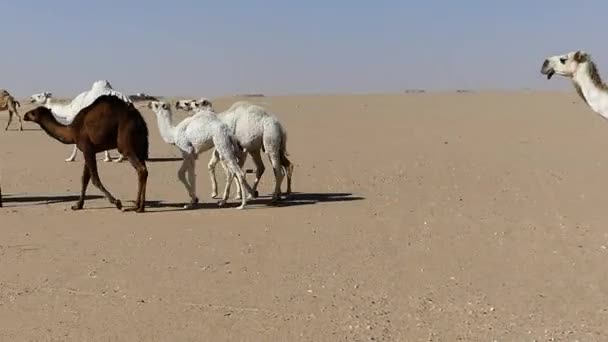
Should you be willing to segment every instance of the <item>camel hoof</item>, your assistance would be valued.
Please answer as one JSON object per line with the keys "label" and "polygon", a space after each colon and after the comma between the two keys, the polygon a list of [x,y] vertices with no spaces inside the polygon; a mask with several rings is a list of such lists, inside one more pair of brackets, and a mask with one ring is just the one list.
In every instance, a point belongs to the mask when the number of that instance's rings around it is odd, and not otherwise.
{"label": "camel hoof", "polygon": [[75,161],[75,158],[69,158],[65,160],[67,162],[71,162]]}
{"label": "camel hoof", "polygon": [[241,196],[240,195],[236,195],[234,198],[234,200],[238,200],[237,201],[241,200]]}
{"label": "camel hoof", "polygon": [[117,209],[122,210],[123,206],[122,208],[122,204],[120,200],[116,200],[115,204]]}
{"label": "camel hoof", "polygon": [[238,210],[242,210],[245,209],[245,205],[241,205],[235,208]]}
{"label": "camel hoof", "polygon": [[111,162],[112,160],[113,159],[106,158],[102,161],[107,162]]}
{"label": "camel hoof", "polygon": [[76,204],[72,206],[71,209],[71,210],[76,211],[80,210],[84,207],[82,206],[84,205]]}
{"label": "camel hoof", "polygon": [[218,196],[217,192],[213,192],[211,195],[212,200],[213,199],[216,199]]}
{"label": "camel hoof", "polygon": [[259,197],[259,193],[256,189],[256,191],[254,191],[253,196],[254,198],[258,198]]}
{"label": "camel hoof", "polygon": [[221,200],[219,201],[218,202],[218,207],[222,207],[226,205],[226,201],[225,200]]}

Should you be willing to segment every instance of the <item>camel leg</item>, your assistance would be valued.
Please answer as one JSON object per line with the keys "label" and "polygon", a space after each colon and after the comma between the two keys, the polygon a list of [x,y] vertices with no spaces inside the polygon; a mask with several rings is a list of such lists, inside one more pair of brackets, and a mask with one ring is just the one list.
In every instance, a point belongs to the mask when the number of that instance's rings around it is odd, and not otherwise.
{"label": "camel leg", "polygon": [[138,184],[137,199],[135,203],[135,207],[125,209],[125,211],[134,211],[138,213],[143,213],[145,210],[145,197],[148,173],[145,163],[140,160],[134,156],[129,155],[128,159],[131,164],[135,169],[138,175]]}
{"label": "camel leg", "polygon": [[118,200],[104,187],[99,178],[97,167],[97,162],[96,158],[95,153],[91,151],[86,151],[88,152],[83,152],[85,158],[85,162],[88,166],[90,170],[93,185],[96,187],[104,194],[111,204],[114,204],[120,211],[122,208],[122,204],[120,200]]}
{"label": "camel leg", "polygon": [[199,200],[196,194],[196,177],[195,168],[196,160],[194,156],[193,155],[190,159],[187,170],[188,182],[190,185],[190,189],[192,193],[191,198],[190,206],[188,207],[192,207],[199,202]]}
{"label": "camel leg", "polygon": [[81,192],[80,197],[77,203],[70,208],[73,210],[79,210],[83,208],[86,192],[90,179],[90,171],[89,167],[85,163],[81,180]]}
{"label": "camel leg", "polygon": [[20,127],[20,131],[23,131],[23,126],[22,119],[18,112],[17,111],[16,109],[14,113],[16,115],[19,120]]}
{"label": "camel leg", "polygon": [[0,187],[0,208],[3,207],[2,201],[2,197],[1,186]]}
{"label": "camel leg", "polygon": [[119,157],[117,159],[113,160],[113,162],[118,163],[122,162],[124,159],[124,155],[119,152],[118,155],[119,153]]}
{"label": "camel leg", "polygon": [[13,116],[13,112],[9,110],[8,113],[9,111],[9,117],[8,122],[5,128],[5,131],[7,131],[12,121]]}
{"label": "camel leg", "polygon": [[[226,160],[221,160],[221,163],[224,169],[226,178],[224,192],[220,205],[224,205],[229,197],[230,195],[230,191],[235,175],[229,168]],[[243,152],[236,152],[235,155],[237,156],[238,162],[237,164],[240,170],[244,164],[246,160],[246,154]],[[241,184],[237,181],[237,193],[235,197],[236,200],[241,200],[243,195],[242,190]]]}
{"label": "camel leg", "polygon": [[283,154],[281,156],[281,165],[286,169],[287,187],[286,193],[287,195],[291,194],[292,190],[291,186],[292,184],[292,176],[294,168],[294,166],[287,157]]}
{"label": "camel leg", "polygon": [[247,194],[243,193],[242,196],[241,201],[241,205],[236,209],[242,210],[240,209],[244,209],[247,203],[247,199],[253,194],[253,190],[249,185],[246,180],[243,172],[239,172],[237,173],[236,174],[237,182],[240,186],[242,190],[244,188],[247,190]]}
{"label": "camel leg", "polygon": [[105,157],[103,161],[106,162],[111,162],[112,160],[111,156],[110,155],[108,150],[104,151],[104,153]]}
{"label": "camel leg", "polygon": [[260,181],[261,177],[265,171],[265,166],[263,162],[261,157],[260,150],[256,150],[258,151],[250,151],[253,161],[256,167],[256,173],[254,183],[252,187],[252,194],[255,199],[259,196],[259,192],[257,190],[258,185]]}
{"label": "camel leg", "polygon": [[188,153],[184,152],[182,153],[183,159],[182,164],[178,171],[178,179],[182,182],[186,189],[190,197],[190,204],[186,204],[183,208],[191,208],[193,203],[199,202],[198,200],[191,190],[191,186],[188,182],[186,178],[186,171],[189,169],[192,156]]}
{"label": "camel leg", "polygon": [[278,153],[270,153],[269,158],[272,165],[275,178],[275,189],[272,198],[272,202],[280,201],[281,196],[281,185],[284,177],[283,170],[280,163],[280,158]]}
{"label": "camel leg", "polygon": [[[242,169],[245,163],[247,158],[247,154],[246,152],[238,151],[236,153],[238,160],[238,164],[241,169]],[[241,200],[243,195],[242,187],[241,187],[239,182],[236,182],[237,188],[236,194],[235,196],[235,200]],[[236,177],[233,177],[229,180],[231,184],[235,178]]]}
{"label": "camel leg", "polygon": [[212,189],[211,198],[217,198],[218,195],[217,190],[217,183],[216,179],[215,168],[220,159],[219,158],[219,153],[214,149],[210,160],[208,164],[208,170],[211,181],[211,185]]}
{"label": "camel leg", "polygon": [[69,162],[73,162],[75,160],[77,153],[78,149],[77,145],[74,145],[73,151],[71,155],[64,161]]}

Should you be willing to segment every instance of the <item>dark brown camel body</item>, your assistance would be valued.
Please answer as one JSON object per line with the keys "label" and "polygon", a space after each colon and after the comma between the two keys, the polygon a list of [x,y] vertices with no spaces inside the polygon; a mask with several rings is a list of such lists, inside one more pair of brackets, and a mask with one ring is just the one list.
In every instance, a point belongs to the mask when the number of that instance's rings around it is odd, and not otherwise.
{"label": "dark brown camel body", "polygon": [[82,109],[77,115],[71,124],[66,126],[59,123],[53,115],[50,109],[41,106],[29,111],[24,115],[24,120],[36,122],[47,134],[65,144],[75,144],[83,153],[85,161],[82,178],[82,185],[80,199],[71,209],[76,210],[82,209],[86,190],[90,180],[118,209],[122,209],[121,201],[116,199],[102,184],[98,175],[96,153],[112,149],[116,149],[128,159],[137,172],[138,176],[138,192],[135,208],[127,209],[143,213],[145,205],[145,196],[148,172],[145,163],[148,158],[148,129],[146,123],[141,114],[133,105],[125,102],[117,97],[109,95],[103,95],[98,98],[90,105]]}

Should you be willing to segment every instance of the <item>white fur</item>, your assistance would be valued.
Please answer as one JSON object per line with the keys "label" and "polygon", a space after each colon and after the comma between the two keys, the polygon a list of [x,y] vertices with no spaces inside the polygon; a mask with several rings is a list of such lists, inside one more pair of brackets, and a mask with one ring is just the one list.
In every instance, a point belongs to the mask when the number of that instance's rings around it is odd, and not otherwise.
{"label": "white fur", "polygon": [[[236,147],[236,142],[230,132],[228,126],[219,120],[214,113],[207,111],[200,111],[193,115],[186,118],[176,125],[173,124],[173,117],[169,104],[158,101],[150,101],[149,106],[156,115],[160,134],[165,142],[177,146],[182,153],[183,162],[178,172],[178,178],[184,185],[190,196],[191,200],[187,208],[198,202],[196,194],[195,162],[199,154],[215,147],[221,159],[226,163],[227,177],[231,178],[236,176],[238,185],[245,187],[250,194],[251,190],[245,179],[245,174],[239,166]],[[237,208],[242,209],[247,205],[246,196],[242,196],[241,205]],[[227,195],[218,203],[222,205],[226,203]],[[188,172],[188,179],[185,178]]]}
{"label": "white fur", "polygon": [[[547,58],[540,73],[547,74],[554,73],[554,74],[570,78],[579,87],[586,102],[591,108],[591,109],[608,120],[608,93],[605,89],[601,89],[593,82],[589,76],[588,70],[590,63],[592,63],[590,55],[582,51],[575,51],[562,55],[554,56]],[[576,59],[577,54],[584,56],[584,61],[580,63]]]}
{"label": "white fur", "polygon": [[[82,92],[78,95],[68,104],[52,103],[52,94],[48,91],[30,96],[30,102],[40,104],[50,109],[58,121],[65,125],[70,124],[81,110],[94,102],[99,96],[106,95],[112,95],[120,98],[127,103],[132,103],[128,97],[113,89],[110,83],[106,80],[95,81],[90,90]],[[69,162],[74,161],[78,150],[75,144],[72,153],[66,160]],[[112,161],[108,151],[105,151],[105,157],[104,161]],[[124,158],[121,154],[115,162],[121,162]]]}
{"label": "white fur", "polygon": [[[272,198],[274,202],[281,198],[281,185],[285,175],[281,162],[281,158],[287,155],[286,147],[287,133],[277,118],[269,113],[265,108],[247,101],[237,101],[229,109],[221,113],[217,114],[218,118],[228,126],[243,149],[251,156],[256,167],[256,177],[252,188],[253,194],[257,196],[257,187],[265,169],[261,156],[262,147],[268,156],[272,166],[275,177],[275,187]],[[217,185],[215,175],[215,167],[219,159],[215,151],[208,165],[212,186],[212,197],[217,196]],[[287,193],[291,193],[291,177],[293,165],[286,170],[288,178],[288,186]],[[241,167],[243,167],[247,155],[243,154],[239,161]],[[237,188],[237,199],[241,194],[241,189]],[[227,197],[229,194],[224,193],[223,197]],[[231,183],[233,179],[226,179]],[[231,187],[226,187],[228,192]]]}

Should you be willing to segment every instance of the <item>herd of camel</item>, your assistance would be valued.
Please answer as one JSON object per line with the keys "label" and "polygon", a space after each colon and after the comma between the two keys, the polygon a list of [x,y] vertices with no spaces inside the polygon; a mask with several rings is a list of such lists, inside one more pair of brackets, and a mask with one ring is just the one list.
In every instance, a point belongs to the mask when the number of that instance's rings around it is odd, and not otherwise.
{"label": "herd of camel", "polygon": [[[22,120],[18,113],[19,102],[5,90],[0,91],[0,110],[9,110],[8,129],[14,115],[19,119],[19,129],[23,130],[22,121],[28,121],[37,124],[51,137],[65,144],[74,144],[74,149],[67,161],[74,161],[78,150],[82,151],[84,159],[80,197],[71,209],[78,210],[83,208],[87,186],[90,182],[102,192],[111,204],[124,211],[144,212],[148,173],[146,165],[149,155],[148,127],[145,120],[130,98],[113,89],[107,80],[95,81],[90,90],[84,91],[67,104],[54,103],[50,92],[32,95],[29,101],[40,105],[25,113]],[[148,106],[155,114],[159,131],[164,141],[177,147],[182,155],[182,163],[178,171],[178,177],[188,191],[189,199],[184,208],[190,208],[197,204],[195,163],[200,153],[213,149],[212,156],[208,164],[212,187],[212,198],[218,197],[215,170],[217,163],[221,163],[226,175],[226,184],[219,205],[224,205],[229,197],[231,184],[236,179],[237,189],[236,198],[242,200],[238,209],[244,209],[248,199],[258,197],[257,187],[265,168],[261,154],[265,153],[269,158],[275,177],[275,187],[272,197],[273,203],[281,199],[281,186],[286,175],[287,181],[286,195],[291,193],[291,180],[294,166],[287,157],[287,132],[276,116],[271,114],[262,106],[246,101],[237,101],[226,111],[217,113],[209,100],[202,98],[198,100],[178,100],[174,107],[193,113],[178,123],[174,125],[171,104],[154,99],[149,101]],[[106,189],[100,180],[97,167],[96,154],[104,151],[106,155],[105,161],[112,161],[108,152],[116,148],[120,155],[117,162],[126,158],[137,172],[138,182],[137,196],[134,207],[127,208]],[[249,186],[243,168],[247,155],[251,156],[256,167],[254,184]],[[0,207],[2,202],[0,193]]]}
{"label": "herd of camel", "polygon": [[[287,194],[291,193],[291,178],[294,165],[288,160],[286,146],[287,138],[286,131],[277,118],[261,106],[245,101],[236,102],[226,111],[217,114],[209,100],[202,98],[198,100],[179,100],[174,108],[194,112],[178,124],[174,124],[171,104],[149,98],[148,107],[155,113],[159,131],[164,141],[177,147],[181,152],[183,160],[178,172],[178,177],[187,190],[190,200],[184,207],[189,208],[197,203],[195,164],[198,154],[214,148],[208,167],[212,184],[212,197],[217,198],[215,167],[218,162],[223,166],[227,179],[220,205],[224,205],[228,198],[232,181],[236,178],[237,198],[241,200],[240,210],[244,208],[249,198],[258,196],[257,187],[265,168],[261,156],[262,151],[268,155],[275,177],[275,187],[272,199],[277,202],[281,197],[281,184],[287,176]],[[145,207],[145,197],[148,174],[146,163],[149,154],[148,130],[146,122],[129,97],[123,95],[112,88],[108,81],[96,81],[91,89],[80,94],[68,104],[52,104],[52,95],[48,92],[32,95],[30,101],[41,105],[25,113],[23,120],[36,123],[50,136],[65,144],[75,144],[73,151],[67,161],[73,161],[78,150],[82,151],[85,160],[80,197],[72,209],[77,210],[82,209],[89,180],[99,189],[113,205],[122,210],[122,203],[107,190],[100,181],[97,168],[96,153],[106,152],[106,162],[111,160],[108,150],[117,149],[120,154],[117,162],[126,158],[137,171],[138,179],[138,192],[134,207],[123,210],[143,212]],[[578,94],[593,111],[608,119],[608,86],[603,83],[596,65],[585,51],[575,51],[546,58],[539,71],[549,79],[554,75],[560,75],[571,79]],[[21,105],[5,90],[0,90],[0,111],[5,110],[9,112],[8,128],[14,116],[18,118],[21,131],[23,122],[16,109]],[[251,155],[256,167],[256,178],[252,187],[247,183],[243,167],[247,155]],[[2,198],[0,189],[0,207]]]}

